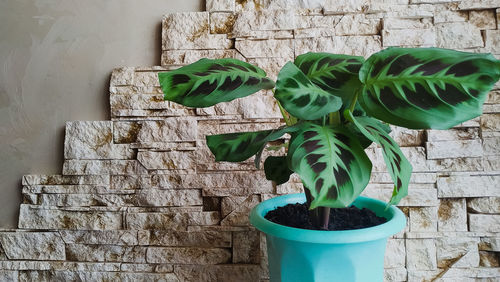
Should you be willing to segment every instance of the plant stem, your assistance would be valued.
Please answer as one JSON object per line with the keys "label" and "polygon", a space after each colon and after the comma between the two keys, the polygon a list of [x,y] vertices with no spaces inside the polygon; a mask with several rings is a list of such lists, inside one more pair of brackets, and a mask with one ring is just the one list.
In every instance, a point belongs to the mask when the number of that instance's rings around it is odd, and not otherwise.
{"label": "plant stem", "polygon": [[321,207],[317,208],[320,210],[319,212],[322,220],[320,226],[320,228],[324,230],[328,230],[328,227],[330,215],[330,208],[328,207]]}
{"label": "plant stem", "polygon": [[351,103],[349,108],[350,112],[354,112],[355,105],[356,105],[359,92],[359,91],[360,90],[356,91],[355,95],[352,101],[351,102]]}
{"label": "plant stem", "polygon": [[326,207],[319,207],[311,210],[309,208],[312,201],[312,197],[308,189],[304,187],[304,191],[306,196],[306,205],[309,211],[309,217],[312,224],[316,227],[322,230],[328,230],[328,226],[330,213],[330,208]]}
{"label": "plant stem", "polygon": [[332,125],[339,125],[340,123],[340,115],[339,111],[335,111],[337,112],[333,112],[329,114],[329,124]]}
{"label": "plant stem", "polygon": [[276,101],[279,107],[281,113],[284,119],[287,126],[291,126],[292,124],[290,120],[290,118],[287,112],[286,111],[281,105],[279,101]]}

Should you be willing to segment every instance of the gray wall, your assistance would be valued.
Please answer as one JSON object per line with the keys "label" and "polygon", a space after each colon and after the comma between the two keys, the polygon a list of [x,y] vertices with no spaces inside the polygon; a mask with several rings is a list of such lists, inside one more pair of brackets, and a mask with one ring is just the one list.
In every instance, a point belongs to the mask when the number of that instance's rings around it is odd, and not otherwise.
{"label": "gray wall", "polygon": [[160,60],[160,21],[163,14],[180,11],[204,11],[204,2],[199,0],[106,0],[88,0],[84,1],[70,0],[0,0],[0,193],[0,227],[8,228],[17,226],[17,216],[20,200],[20,181],[23,174],[57,174],[61,172],[64,127],[65,121],[78,120],[109,120],[108,94],[109,74],[114,67],[123,66],[158,65]]}

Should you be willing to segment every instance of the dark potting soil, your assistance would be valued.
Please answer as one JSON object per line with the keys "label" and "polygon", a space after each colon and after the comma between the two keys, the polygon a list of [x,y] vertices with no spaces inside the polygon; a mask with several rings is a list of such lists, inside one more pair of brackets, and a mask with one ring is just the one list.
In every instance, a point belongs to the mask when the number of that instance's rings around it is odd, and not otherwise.
{"label": "dark potting soil", "polygon": [[[354,206],[344,208],[331,208],[328,229],[329,231],[338,230],[348,230],[357,229],[375,226],[386,222],[387,220],[383,217],[379,217],[371,210],[364,208],[360,209]],[[309,217],[309,210],[305,204],[296,203],[287,205],[268,212],[265,216],[266,219],[278,224],[296,228],[317,230],[321,230],[313,225]]]}

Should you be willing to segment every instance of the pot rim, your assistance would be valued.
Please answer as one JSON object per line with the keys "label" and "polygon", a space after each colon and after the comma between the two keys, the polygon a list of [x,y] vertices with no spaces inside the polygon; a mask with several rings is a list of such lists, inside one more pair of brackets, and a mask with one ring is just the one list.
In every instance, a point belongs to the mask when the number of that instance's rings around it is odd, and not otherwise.
{"label": "pot rim", "polygon": [[326,244],[338,244],[355,243],[371,241],[386,238],[399,232],[406,226],[406,217],[400,209],[392,205],[386,209],[386,203],[376,199],[360,196],[354,201],[354,205],[368,208],[373,211],[379,216],[383,216],[388,220],[387,222],[376,226],[360,229],[335,231],[313,230],[290,227],[274,223],[264,218],[267,212],[290,203],[304,203],[306,199],[304,193],[299,193],[280,196],[262,202],[253,208],[250,214],[250,223],[259,230],[269,235],[293,241]]}

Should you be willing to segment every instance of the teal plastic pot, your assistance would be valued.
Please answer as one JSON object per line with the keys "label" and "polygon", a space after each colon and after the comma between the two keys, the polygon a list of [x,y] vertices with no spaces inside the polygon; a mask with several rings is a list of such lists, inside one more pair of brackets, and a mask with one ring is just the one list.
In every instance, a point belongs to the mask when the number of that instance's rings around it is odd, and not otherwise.
{"label": "teal plastic pot", "polygon": [[281,281],[286,282],[330,282],[334,281],[347,282],[351,281],[362,282],[372,282],[383,281],[384,261],[384,256],[388,237],[402,230],[407,222],[403,213],[396,207],[392,206],[385,211],[386,203],[373,199],[359,196],[353,204],[359,208],[365,207],[375,212],[378,216],[382,216],[389,220],[386,223],[372,227],[354,230],[336,231],[326,231],[299,229],[280,225],[267,220],[264,217],[268,212],[282,206],[292,203],[305,203],[305,194],[292,194],[281,196],[262,202],[253,209],[250,215],[250,223],[266,234],[268,254],[270,281],[275,282]]}

